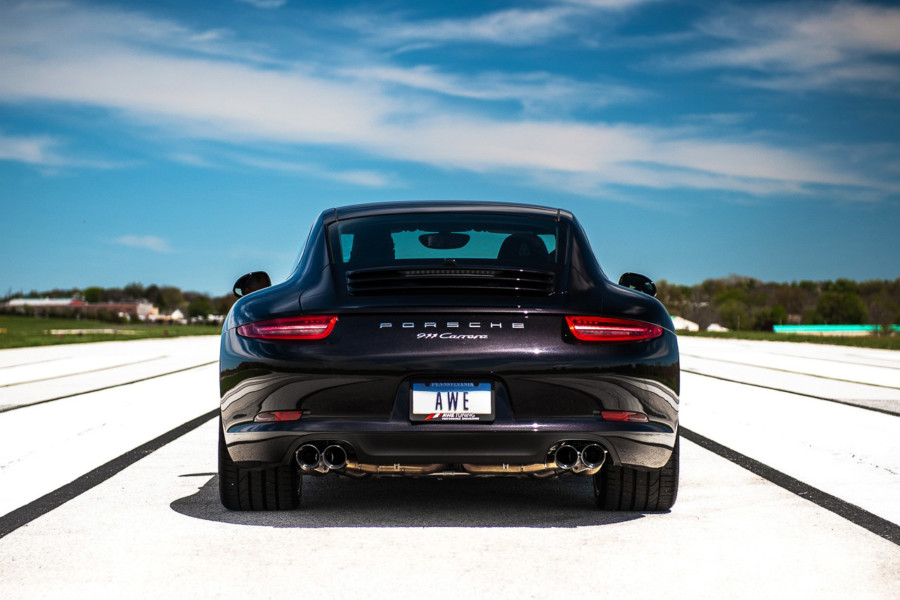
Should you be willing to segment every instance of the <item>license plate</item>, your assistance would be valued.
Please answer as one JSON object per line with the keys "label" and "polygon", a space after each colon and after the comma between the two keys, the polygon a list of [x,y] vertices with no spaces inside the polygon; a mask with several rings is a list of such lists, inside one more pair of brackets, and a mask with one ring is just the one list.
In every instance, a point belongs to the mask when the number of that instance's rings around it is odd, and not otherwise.
{"label": "license plate", "polygon": [[428,422],[494,421],[494,402],[492,386],[490,382],[413,382],[411,391],[410,416],[411,421]]}

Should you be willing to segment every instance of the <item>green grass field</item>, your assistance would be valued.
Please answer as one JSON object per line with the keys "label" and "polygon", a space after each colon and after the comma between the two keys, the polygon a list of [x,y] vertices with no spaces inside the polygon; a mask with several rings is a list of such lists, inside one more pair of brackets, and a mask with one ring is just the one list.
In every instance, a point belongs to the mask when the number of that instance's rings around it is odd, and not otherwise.
{"label": "green grass field", "polygon": [[[221,331],[220,326],[212,325],[132,324],[115,324],[97,321],[53,318],[40,318],[12,315],[0,315],[0,348],[10,348],[105,341],[119,341],[156,338],[204,335],[218,335]],[[51,334],[49,330],[113,330],[108,332],[69,334]]]}
{"label": "green grass field", "polygon": [[863,336],[859,337],[780,334],[769,332],[747,331],[733,331],[729,332],[679,332],[678,336],[693,337],[700,337],[768,341],[797,342],[862,347],[879,349],[900,350],[900,336],[896,335],[890,336]]}

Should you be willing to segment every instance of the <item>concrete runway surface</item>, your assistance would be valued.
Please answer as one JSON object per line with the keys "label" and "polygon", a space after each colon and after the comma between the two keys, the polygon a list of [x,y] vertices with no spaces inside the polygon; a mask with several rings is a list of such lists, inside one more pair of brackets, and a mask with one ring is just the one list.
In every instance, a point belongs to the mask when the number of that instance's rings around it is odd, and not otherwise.
{"label": "concrete runway surface", "polygon": [[0,598],[286,598],[559,598],[624,596],[630,598],[900,598],[900,352],[813,345],[682,338],[682,474],[678,501],[668,513],[611,513],[594,510],[590,479],[383,479],[305,478],[302,509],[278,513],[232,513],[218,505],[216,478],[217,338],[202,337],[0,350]]}

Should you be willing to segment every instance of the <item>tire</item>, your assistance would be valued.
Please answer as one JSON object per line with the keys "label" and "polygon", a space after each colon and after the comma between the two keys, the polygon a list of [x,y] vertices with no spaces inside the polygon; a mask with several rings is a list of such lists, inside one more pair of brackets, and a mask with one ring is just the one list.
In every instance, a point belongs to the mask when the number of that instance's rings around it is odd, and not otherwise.
{"label": "tire", "polygon": [[218,467],[220,500],[223,506],[229,510],[254,511],[295,509],[300,505],[301,486],[302,478],[293,466],[280,466],[264,469],[246,469],[236,466],[228,451],[220,421],[219,436]]}
{"label": "tire", "polygon": [[594,489],[597,506],[602,510],[625,511],[667,511],[674,505],[677,496],[679,479],[679,456],[680,436],[677,436],[674,448],[670,459],[662,468],[646,470],[618,466],[604,466],[599,473],[593,476]]}

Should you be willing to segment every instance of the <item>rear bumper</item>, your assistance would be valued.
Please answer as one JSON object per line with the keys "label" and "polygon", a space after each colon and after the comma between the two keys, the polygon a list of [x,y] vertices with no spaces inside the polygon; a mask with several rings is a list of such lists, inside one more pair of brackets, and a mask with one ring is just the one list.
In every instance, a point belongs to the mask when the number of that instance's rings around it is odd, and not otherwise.
{"label": "rear bumper", "polygon": [[[670,333],[645,342],[603,345],[580,344],[566,338],[561,316],[515,316],[527,329],[508,328],[503,316],[482,320],[489,325],[494,321],[503,328],[486,329],[489,340],[452,340],[444,344],[417,343],[414,330],[401,327],[379,331],[380,317],[342,318],[343,333],[337,329],[326,341],[301,344],[259,341],[238,337],[232,329],[223,332],[220,368],[223,431],[231,458],[245,469],[290,463],[298,446],[308,442],[341,442],[351,447],[359,462],[378,465],[407,464],[532,464],[545,462],[550,449],[564,441],[596,442],[606,449],[613,464],[644,468],[660,468],[667,462],[674,446],[678,424],[679,363],[676,337]],[[410,420],[410,394],[414,383],[450,379],[493,384],[495,417],[491,423],[415,423]],[[291,422],[255,422],[259,412],[300,410],[303,419]],[[641,412],[650,420],[646,423],[605,421],[598,416],[604,411]]]}
{"label": "rear bumper", "polygon": [[613,423],[595,419],[572,419],[553,422],[472,426],[417,424],[400,424],[387,421],[359,420],[315,420],[286,423],[256,423],[231,426],[225,433],[226,443],[233,460],[245,468],[261,467],[291,463],[297,447],[310,442],[341,442],[352,447],[358,462],[383,465],[444,463],[457,464],[502,464],[519,465],[546,462],[550,449],[564,441],[581,441],[598,443],[606,449],[613,464],[643,468],[660,468],[668,461],[675,443],[676,431],[665,425],[653,423],[635,424]]}

